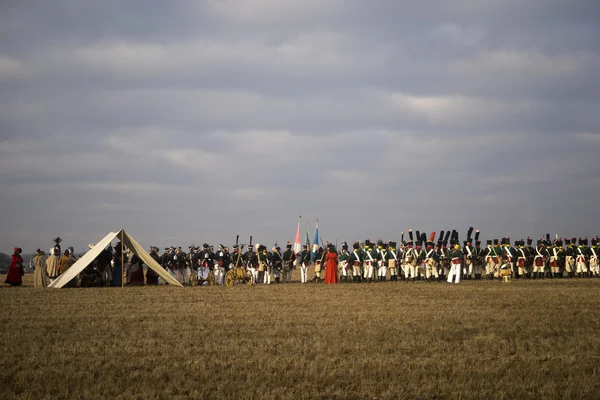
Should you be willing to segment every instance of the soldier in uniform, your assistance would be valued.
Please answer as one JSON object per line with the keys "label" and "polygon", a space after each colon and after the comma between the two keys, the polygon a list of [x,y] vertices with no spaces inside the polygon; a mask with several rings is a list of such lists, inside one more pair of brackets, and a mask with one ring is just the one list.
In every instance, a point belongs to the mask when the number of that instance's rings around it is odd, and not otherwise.
{"label": "soldier in uniform", "polygon": [[352,274],[354,283],[359,283],[362,278],[362,270],[361,266],[362,266],[363,257],[362,253],[360,249],[360,245],[357,241],[353,245],[353,250],[350,254],[349,263],[352,267]]}
{"label": "soldier in uniform", "polygon": [[270,284],[272,275],[271,266],[269,263],[269,259],[267,250],[266,246],[258,244],[257,254],[258,258],[258,274],[257,279],[258,277],[258,283],[266,284]]}
{"label": "soldier in uniform", "polygon": [[574,276],[575,268],[575,249],[569,238],[565,238],[565,271],[567,274],[567,278],[571,278]]}
{"label": "soldier in uniform", "polygon": [[312,280],[317,283],[319,283],[321,279],[321,272],[323,268],[325,261],[325,253],[323,248],[319,247],[315,255],[314,264],[314,276]]}
{"label": "soldier in uniform", "polygon": [[308,248],[308,244],[305,244],[300,254],[299,265],[300,263],[301,278],[301,282],[303,283],[307,283],[308,281],[308,269],[311,263],[311,254]]}
{"label": "soldier in uniform", "polygon": [[591,238],[591,246],[588,250],[588,254],[589,264],[590,273],[595,277],[600,277],[600,268],[599,259],[600,253],[598,249],[598,238]]}
{"label": "soldier in uniform", "polygon": [[469,234],[466,241],[463,244],[463,257],[464,261],[463,270],[463,279],[470,280],[472,279],[474,258],[475,254],[475,250],[472,244],[472,240]]}
{"label": "soldier in uniform", "polygon": [[563,263],[564,257],[565,256],[563,246],[562,248],[563,242],[559,239],[554,240],[554,244],[549,251],[549,259],[548,263],[550,270],[550,278],[557,278],[562,276],[561,267]]}
{"label": "soldier in uniform", "polygon": [[240,247],[237,243],[232,246],[233,251],[230,254],[230,262],[229,260],[230,269],[235,269],[235,268],[243,266],[243,258],[241,252]]}
{"label": "soldier in uniform", "polygon": [[374,270],[374,266],[376,258],[375,254],[372,251],[371,243],[369,239],[365,240],[363,255],[363,280],[368,282],[372,281]]}
{"label": "soldier in uniform", "polygon": [[461,273],[462,268],[463,254],[460,248],[460,246],[457,233],[454,233],[454,239],[450,241],[453,248],[451,252],[449,257],[451,266],[448,275],[447,282],[452,283],[453,279],[456,284],[460,283]]}
{"label": "soldier in uniform", "polygon": [[171,258],[172,260],[171,249],[169,248],[164,248],[164,250],[162,254],[161,254],[159,258],[159,262],[163,268],[173,276],[174,276],[174,271],[170,268],[172,268]]}
{"label": "soldier in uniform", "polygon": [[425,252],[422,248],[423,244],[422,238],[415,242],[415,247],[413,250],[413,259],[415,277],[411,281],[420,280],[425,274]]}
{"label": "soldier in uniform", "polygon": [[387,247],[389,246],[379,239],[377,249],[377,263],[378,265],[377,272],[378,279],[381,283],[386,281],[388,266],[387,268],[387,251],[388,253]]}
{"label": "soldier in uniform", "polygon": [[339,257],[338,270],[338,274],[341,278],[341,282],[348,282],[351,274],[351,270],[349,264],[350,254],[348,250],[348,244],[344,241],[342,244],[342,248]]}
{"label": "soldier in uniform", "polygon": [[401,239],[400,245],[397,251],[397,262],[396,262],[399,279],[405,280],[406,278],[406,273],[404,261],[405,255],[407,248],[407,242],[403,240],[404,234],[403,232],[402,234],[402,241]]}
{"label": "soldier in uniform", "polygon": [[283,283],[290,283],[292,276],[292,271],[296,256],[295,252],[292,249],[292,244],[288,241],[286,244],[286,250],[283,255]]}
{"label": "soldier in uniform", "polygon": [[[487,244],[482,257],[485,261],[486,265],[486,275],[488,280],[493,280],[496,267],[499,261],[499,255],[497,249],[492,246],[492,240],[487,240]],[[496,241],[497,244],[497,238]]]}
{"label": "soldier in uniform", "polygon": [[187,264],[186,263],[186,255],[182,250],[181,252],[181,247],[177,247],[174,252],[172,261],[173,267],[175,271],[175,279],[183,285],[187,284],[188,280],[186,273]]}
{"label": "soldier in uniform", "polygon": [[225,245],[220,244],[215,255],[214,272],[215,284],[222,285],[224,280],[225,268],[228,267],[230,258],[228,252],[225,251]]}
{"label": "soldier in uniform", "polygon": [[434,281],[434,277],[437,281],[439,279],[438,266],[438,254],[435,248],[434,249],[434,244],[432,240],[428,240],[426,244],[425,262],[426,266],[426,279],[430,281]]}
{"label": "soldier in uniform", "polygon": [[576,270],[578,277],[584,277],[588,276],[587,258],[588,254],[587,243],[587,238],[585,239],[579,238],[579,244],[576,250]]}
{"label": "soldier in uniform", "polygon": [[247,271],[250,275],[253,282],[256,283],[258,282],[258,271],[259,263],[258,256],[253,246],[249,245],[247,250],[245,254],[243,255],[244,259],[244,263]]}
{"label": "soldier in uniform", "polygon": [[408,230],[409,234],[410,240],[408,241],[404,255],[404,259],[405,279],[407,281],[412,280],[413,282],[417,274],[417,263],[414,254],[413,244],[414,244],[413,240],[412,231]]}
{"label": "soldier in uniform", "polygon": [[534,260],[533,265],[534,263],[533,273],[534,279],[539,279],[544,277],[545,269],[545,264],[548,256],[547,249],[544,247],[542,239],[539,239],[534,250]]}
{"label": "soldier in uniform", "polygon": [[478,232],[477,230],[473,259],[473,267],[475,278],[475,280],[481,280],[482,272],[482,268],[483,264],[482,259],[482,254],[481,243],[482,242],[477,239],[479,230]]}
{"label": "soldier in uniform", "polygon": [[386,254],[386,259],[387,267],[390,273],[390,280],[394,282],[398,280],[398,256],[396,248],[396,241],[389,241],[389,248]]}
{"label": "soldier in uniform", "polygon": [[283,269],[283,258],[281,253],[281,249],[276,243],[272,250],[270,262],[274,277],[275,283],[280,283],[280,276]]}
{"label": "soldier in uniform", "polygon": [[[447,276],[449,269],[449,252],[447,248],[447,245],[445,241],[439,238],[437,245],[438,251],[439,277],[439,281],[443,281],[445,276]],[[443,237],[443,234],[440,236]]]}
{"label": "soldier in uniform", "polygon": [[503,258],[508,268],[512,271],[513,275],[517,275],[517,272],[515,268],[514,263],[516,257],[516,253],[515,249],[511,246],[511,242],[510,237],[505,237],[507,238],[502,238],[503,252]]}
{"label": "soldier in uniform", "polygon": [[527,254],[526,271],[525,271],[527,278],[531,279],[533,275],[534,263],[535,248],[532,245],[533,240],[529,237],[527,239],[527,245],[525,246],[526,254]]}
{"label": "soldier in uniform", "polygon": [[516,260],[515,267],[515,275],[516,279],[520,278],[527,275],[527,261],[529,257],[527,250],[525,248],[525,243],[523,239],[515,242],[515,256]]}

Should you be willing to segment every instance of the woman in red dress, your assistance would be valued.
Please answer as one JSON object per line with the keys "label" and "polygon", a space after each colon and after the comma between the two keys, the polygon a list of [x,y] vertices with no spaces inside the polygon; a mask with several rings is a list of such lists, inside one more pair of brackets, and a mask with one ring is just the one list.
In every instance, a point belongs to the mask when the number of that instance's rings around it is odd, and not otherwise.
{"label": "woman in red dress", "polygon": [[11,263],[5,282],[7,284],[14,286],[20,286],[22,283],[22,278],[23,266],[22,268],[23,259],[20,254],[23,251],[19,248],[15,247],[14,252],[12,256]]}
{"label": "woman in red dress", "polygon": [[334,246],[330,244],[327,254],[325,258],[326,262],[326,269],[325,284],[333,284],[337,283],[338,279],[337,273],[338,261],[338,257],[337,252]]}

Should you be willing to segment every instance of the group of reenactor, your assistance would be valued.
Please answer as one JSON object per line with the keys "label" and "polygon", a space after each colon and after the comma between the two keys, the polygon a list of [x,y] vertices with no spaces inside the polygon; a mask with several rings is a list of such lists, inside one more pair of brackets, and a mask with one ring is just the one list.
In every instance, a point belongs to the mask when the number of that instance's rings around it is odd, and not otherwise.
{"label": "group of reenactor", "polygon": [[354,242],[351,247],[344,241],[339,251],[331,244],[321,247],[314,254],[306,244],[299,253],[293,252],[292,245],[289,241],[283,251],[276,243],[269,252],[265,245],[245,245],[234,245],[231,250],[226,246],[220,244],[215,252],[212,245],[190,246],[187,254],[179,247],[166,248],[160,256],[156,247],[151,248],[151,256],[174,275],[181,283],[186,284],[193,273],[201,280],[210,272],[214,273],[215,283],[222,284],[226,270],[243,267],[256,283],[270,284],[291,282],[292,269],[300,269],[302,284],[309,281],[308,270],[312,265],[314,274],[310,280],[320,282],[327,251],[337,251],[339,257],[338,272],[341,282],[410,281],[420,280],[458,282],[462,280],[481,280],[484,275],[490,280],[507,273],[514,277],[535,279],[569,277],[600,277],[598,238],[593,238],[589,247],[587,238],[551,239],[549,234],[538,240],[535,247],[531,238],[517,240],[513,242],[507,237],[489,240],[483,248],[479,239],[480,231],[476,231],[472,239],[473,227],[467,231],[467,239],[460,243],[457,230],[441,232],[437,240],[435,231],[429,237],[423,232],[408,230],[409,240],[405,241],[403,232],[399,245],[395,240]]}
{"label": "group of reenactor", "polygon": [[229,269],[244,268],[252,277],[253,282],[266,284],[291,282],[292,272],[296,264],[297,255],[293,252],[291,243],[286,244],[286,249],[282,251],[281,247],[275,244],[269,252],[266,246],[260,244],[248,245],[244,252],[245,245],[234,244],[231,250],[226,246],[220,244],[215,252],[213,246],[205,243],[201,246],[190,246],[187,254],[179,247],[173,247],[165,248],[162,254],[158,254],[159,249],[151,246],[150,255],[164,268],[173,274],[175,278],[183,284],[189,283],[192,274],[198,280],[203,281],[207,279],[209,272],[213,274],[216,284],[223,284],[225,274]]}

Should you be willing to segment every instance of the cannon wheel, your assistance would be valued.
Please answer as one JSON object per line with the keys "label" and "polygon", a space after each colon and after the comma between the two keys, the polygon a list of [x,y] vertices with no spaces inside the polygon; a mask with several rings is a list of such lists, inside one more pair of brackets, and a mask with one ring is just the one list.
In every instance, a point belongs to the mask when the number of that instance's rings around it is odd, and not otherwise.
{"label": "cannon wheel", "polygon": [[211,286],[215,286],[215,278],[213,272],[211,272],[213,271],[209,272],[207,279],[206,279],[209,285]]}
{"label": "cannon wheel", "polygon": [[235,278],[233,269],[226,272],[225,277],[225,282],[226,286],[231,287],[234,285]]}

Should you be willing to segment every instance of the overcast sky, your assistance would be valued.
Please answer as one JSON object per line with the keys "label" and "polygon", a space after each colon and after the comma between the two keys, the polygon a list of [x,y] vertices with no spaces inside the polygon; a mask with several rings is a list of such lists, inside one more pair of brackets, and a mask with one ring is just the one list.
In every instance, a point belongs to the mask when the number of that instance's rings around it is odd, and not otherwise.
{"label": "overcast sky", "polygon": [[398,239],[409,228],[425,230],[457,229],[463,240],[469,225],[482,230],[482,239],[510,235],[512,239],[549,233],[564,236],[600,234],[600,52],[600,5],[597,0],[472,0],[403,2],[396,0],[231,0],[177,1],[7,0],[0,4],[0,250],[49,248],[56,234],[80,251],[109,232],[123,228],[144,245],[232,244],[237,234],[268,246],[294,239],[298,215],[310,223],[311,241],[316,217],[324,240]]}

